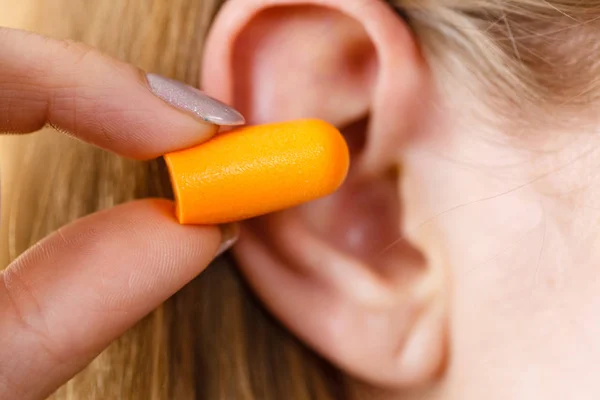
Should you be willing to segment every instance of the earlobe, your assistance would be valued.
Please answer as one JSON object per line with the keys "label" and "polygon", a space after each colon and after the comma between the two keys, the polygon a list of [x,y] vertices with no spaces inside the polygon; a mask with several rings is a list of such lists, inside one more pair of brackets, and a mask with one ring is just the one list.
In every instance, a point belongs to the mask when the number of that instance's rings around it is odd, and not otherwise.
{"label": "earlobe", "polygon": [[426,72],[410,30],[391,8],[379,0],[229,0],[216,21],[207,44],[202,81],[206,92],[238,108],[251,124],[306,117],[325,119],[340,127],[351,143],[353,164],[347,183],[332,197],[245,224],[236,253],[242,271],[266,306],[295,334],[339,367],[362,380],[379,385],[405,387],[427,380],[435,374],[443,358],[444,324],[436,286],[422,283],[431,281],[432,269],[419,249],[402,238],[400,176],[388,172],[398,170],[401,147],[417,114],[415,98],[424,94]]}

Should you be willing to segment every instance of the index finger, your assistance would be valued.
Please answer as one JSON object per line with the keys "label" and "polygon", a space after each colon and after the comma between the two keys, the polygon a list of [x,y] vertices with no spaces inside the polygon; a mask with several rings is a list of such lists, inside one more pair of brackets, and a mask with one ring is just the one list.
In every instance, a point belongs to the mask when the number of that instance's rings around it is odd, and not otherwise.
{"label": "index finger", "polygon": [[237,111],[193,88],[172,80],[153,75],[147,75],[131,65],[117,61],[85,45],[50,39],[22,31],[0,28],[0,132],[23,133],[36,131],[48,123],[85,141],[125,156],[140,159],[154,158],[168,152],[199,144],[215,134],[219,125],[236,125],[244,123],[244,119]]}

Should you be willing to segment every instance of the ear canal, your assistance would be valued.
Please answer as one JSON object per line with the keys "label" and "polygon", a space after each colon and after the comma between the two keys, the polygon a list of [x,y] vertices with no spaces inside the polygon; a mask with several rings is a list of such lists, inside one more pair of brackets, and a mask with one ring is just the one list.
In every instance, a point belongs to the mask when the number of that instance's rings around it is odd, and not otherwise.
{"label": "ear canal", "polygon": [[377,72],[377,58],[374,46],[361,24],[339,12],[324,7],[306,6],[289,6],[266,9],[255,16],[240,33],[235,41],[233,55],[234,104],[252,124],[307,117],[320,118],[339,126],[343,126],[361,118],[368,113]]}
{"label": "ear canal", "polygon": [[394,172],[364,180],[357,179],[352,172],[344,185],[332,195],[302,206],[300,210],[308,228],[336,249],[359,261],[376,275],[399,291],[407,291],[422,275],[426,268],[426,262],[422,253],[403,237],[400,193],[398,188],[400,179]]}

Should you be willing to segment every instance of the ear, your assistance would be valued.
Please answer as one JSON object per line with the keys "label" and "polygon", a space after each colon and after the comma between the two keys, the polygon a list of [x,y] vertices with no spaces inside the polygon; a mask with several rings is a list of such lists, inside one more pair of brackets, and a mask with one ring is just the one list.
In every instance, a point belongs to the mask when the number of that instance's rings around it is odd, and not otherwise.
{"label": "ear", "polygon": [[306,117],[325,119],[343,129],[351,147],[353,163],[347,182],[336,194],[304,206],[252,221],[246,224],[236,252],[241,269],[264,303],[284,324],[321,354],[349,373],[372,384],[401,387],[417,384],[434,376],[442,363],[444,352],[445,313],[439,269],[413,244],[404,239],[399,168],[403,146],[418,126],[425,102],[414,100],[428,98],[429,75],[410,29],[391,7],[378,0],[230,0],[224,6],[215,23],[207,44],[202,79],[204,89],[212,95],[233,105],[242,112],[251,124]]}

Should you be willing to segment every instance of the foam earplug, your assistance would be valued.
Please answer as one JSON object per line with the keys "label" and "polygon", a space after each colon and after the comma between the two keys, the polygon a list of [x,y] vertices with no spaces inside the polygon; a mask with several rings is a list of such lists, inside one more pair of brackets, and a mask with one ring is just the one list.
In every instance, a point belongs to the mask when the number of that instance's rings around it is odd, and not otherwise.
{"label": "foam earplug", "polygon": [[320,120],[309,119],[288,122],[244,127],[220,134],[196,147],[164,155],[168,167],[175,196],[177,218],[181,224],[218,224],[243,220],[294,206],[331,194],[343,183],[349,169],[349,154],[348,147],[342,135],[333,125]]}

